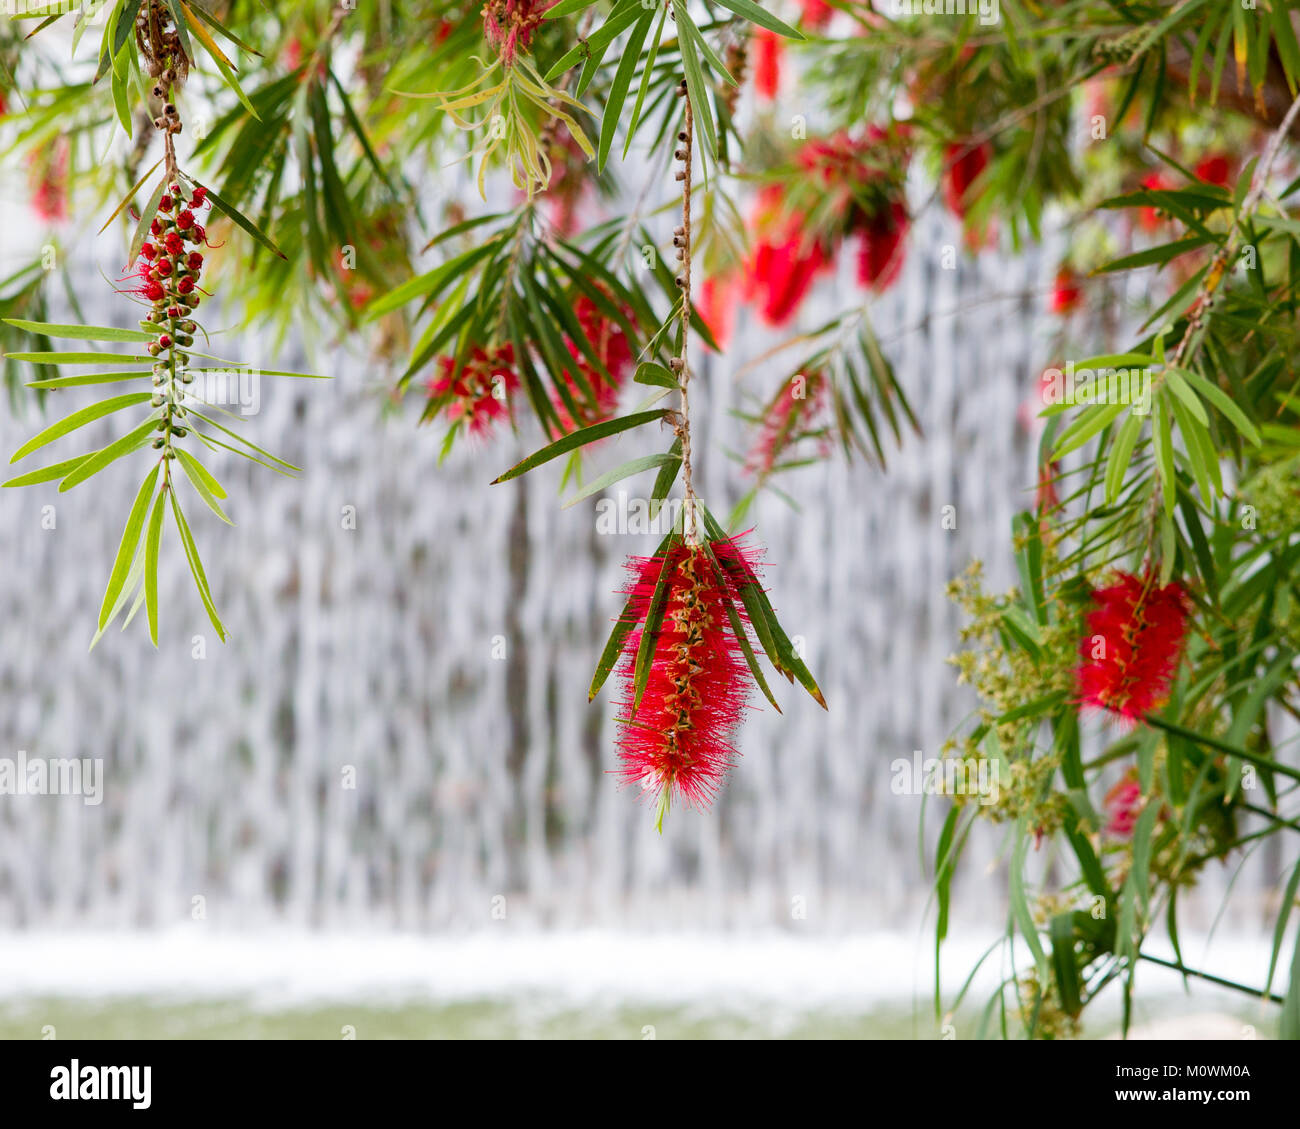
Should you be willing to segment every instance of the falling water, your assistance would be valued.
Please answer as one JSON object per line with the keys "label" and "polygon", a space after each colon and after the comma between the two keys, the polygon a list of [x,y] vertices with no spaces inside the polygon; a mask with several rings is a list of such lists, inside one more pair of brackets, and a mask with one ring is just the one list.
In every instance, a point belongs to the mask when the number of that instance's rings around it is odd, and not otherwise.
{"label": "falling water", "polygon": [[[924,216],[899,284],[869,308],[925,434],[906,438],[885,471],[833,457],[782,482],[803,512],[767,492],[751,514],[767,553],[772,600],[826,691],[826,714],[795,686],[775,686],[784,714],[756,708],[738,740],[743,756],[711,814],[673,812],[660,839],[648,808],[615,784],[613,708],[606,694],[589,706],[585,689],[614,615],[624,557],[652,550],[653,538],[596,533],[596,499],[562,510],[557,462],[500,487],[488,482],[541,441],[535,428],[460,447],[439,467],[439,431],[380,411],[382,376],[369,359],[334,349],[319,364],[331,382],[262,382],[260,411],[244,425],[250,438],[304,469],[294,481],[219,452],[208,461],[229,491],[233,530],[193,503],[189,513],[231,641],[221,645],[205,619],[174,533],[163,536],[158,651],[140,621],[86,649],[141,462],[128,458],[65,495],[53,485],[0,492],[0,755],[104,758],[104,803],[7,797],[0,804],[0,925],[27,929],[157,927],[188,920],[200,896],[209,919],[234,927],[471,929],[507,905],[512,919],[544,927],[783,927],[801,905],[803,927],[833,934],[917,921],[929,893],[918,855],[921,798],[891,793],[891,760],[934,754],[975,704],[948,666],[961,620],[943,590],[973,556],[983,558],[995,589],[1014,583],[1008,533],[1033,477],[1033,446],[1017,418],[1056,332],[1041,299],[1060,246],[1010,259],[989,253],[941,270],[941,246],[961,242],[950,219]],[[697,375],[698,481],[713,510],[724,513],[747,485],[734,453],[748,442],[732,411],[769,396],[789,370],[763,362],[736,379],[737,371],[778,339],[742,314],[733,349]],[[976,836],[957,886],[956,916],[996,926],[1004,914],[1001,875],[988,871],[1001,842],[992,832]],[[268,368],[301,369],[310,360],[253,332],[213,349]],[[650,430],[608,441],[590,454],[588,475],[668,444]],[[91,322],[123,324],[124,305],[89,267],[78,285]],[[853,291],[848,262],[800,318],[810,328]],[[0,416],[0,449],[12,451],[39,426],[35,410]],[[79,390],[49,396],[48,419],[91,400]],[[946,505],[955,506],[956,530],[942,528]]]}

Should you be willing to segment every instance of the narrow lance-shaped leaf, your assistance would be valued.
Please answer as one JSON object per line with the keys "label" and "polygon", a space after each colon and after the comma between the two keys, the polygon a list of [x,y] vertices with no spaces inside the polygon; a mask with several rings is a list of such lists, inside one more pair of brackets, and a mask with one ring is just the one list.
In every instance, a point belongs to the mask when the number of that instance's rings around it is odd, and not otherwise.
{"label": "narrow lance-shaped leaf", "polygon": [[635,428],[651,421],[665,418],[666,412],[662,410],[652,410],[594,424],[567,434],[548,446],[529,456],[495,479],[492,484],[497,484],[514,478],[567,452],[614,434]]}
{"label": "narrow lance-shaped leaf", "polygon": [[152,395],[149,391],[126,394],[95,403],[72,413],[42,431],[20,447],[11,458],[11,463],[17,462],[29,454],[87,424],[117,411],[148,401]]}
{"label": "narrow lance-shaped leaf", "polygon": [[150,518],[145,551],[145,570],[144,577],[150,637],[156,648],[158,641],[158,565],[164,509],[165,490],[157,496]]}
{"label": "narrow lance-shaped leaf", "polygon": [[[624,642],[627,636],[636,625],[637,619],[633,612],[635,600],[634,595],[629,597],[608,638],[596,669],[589,691],[588,700],[592,701],[597,695],[622,654]],[[676,531],[670,531],[661,542],[655,552],[656,557],[666,554],[676,535]]]}
{"label": "narrow lance-shaped leaf", "polygon": [[140,486],[128,518],[100,608],[98,626],[102,630],[107,624],[135,558],[146,516],[160,472],[160,463],[155,465]]}

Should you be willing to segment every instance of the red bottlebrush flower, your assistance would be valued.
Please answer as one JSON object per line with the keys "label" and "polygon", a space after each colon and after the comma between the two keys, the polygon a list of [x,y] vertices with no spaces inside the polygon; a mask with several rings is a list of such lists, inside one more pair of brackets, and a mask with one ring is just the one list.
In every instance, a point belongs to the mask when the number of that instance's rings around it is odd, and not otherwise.
{"label": "red bottlebrush flower", "polygon": [[744,290],[747,299],[758,299],[760,316],[770,325],[781,325],[789,321],[808,292],[817,274],[830,262],[819,241],[806,239],[803,231],[804,219],[800,214],[784,214],[780,185],[769,185],[759,195],[753,226],[771,233],[759,239],[745,268]]}
{"label": "red bottlebrush flower", "polygon": [[60,222],[67,218],[70,147],[67,137],[59,136],[51,147],[33,150],[29,157],[30,203],[39,217],[48,222]]}
{"label": "red bottlebrush flower", "polygon": [[147,242],[141,245],[140,253],[143,258],[149,261],[153,260],[157,252],[156,248],[151,244]]}
{"label": "red bottlebrush flower", "polygon": [[191,204],[195,207],[203,206],[207,201],[207,189],[203,186],[196,186],[193,192]]}
{"label": "red bottlebrush flower", "polygon": [[761,98],[770,100],[775,97],[779,87],[783,46],[781,38],[774,32],[761,28],[755,35],[754,44],[754,74],[756,91]]}
{"label": "red bottlebrush flower", "polygon": [[162,234],[162,227],[157,218],[151,221],[150,230],[154,236],[158,236]]}
{"label": "red bottlebrush flower", "polygon": [[[192,232],[193,241],[197,243],[206,243],[206,231],[204,226],[196,223],[193,227]],[[214,245],[208,243],[209,248]]]}
{"label": "red bottlebrush flower", "polygon": [[1057,315],[1065,316],[1074,311],[1080,303],[1082,292],[1075,275],[1068,267],[1062,267],[1057,273],[1049,304],[1051,312]]}
{"label": "red bottlebrush flower", "polygon": [[429,381],[430,396],[447,399],[446,416],[453,422],[463,420],[472,434],[488,435],[495,420],[507,414],[506,399],[520,384],[516,372],[513,346],[507,343],[487,349],[475,346],[459,372],[455,371],[455,356],[445,356],[438,359],[438,374]]}
{"label": "red bottlebrush flower", "polygon": [[561,376],[578,408],[577,418],[573,416],[557,390],[553,401],[564,434],[603,420],[613,415],[633,356],[631,345],[618,322],[606,316],[590,298],[583,294],[574,304],[574,310],[587,340],[607,371],[608,379],[592,366],[584,354],[572,340],[565,340],[568,350],[577,363],[576,367],[594,391],[597,403],[593,410],[587,402],[586,395],[574,374],[566,370]]}
{"label": "red bottlebrush flower", "polygon": [[187,275],[180,278],[177,284],[177,289],[180,294],[190,294],[195,288],[195,280],[190,276]]}
{"label": "red bottlebrush flower", "polygon": [[698,299],[695,303],[695,310],[708,327],[719,347],[724,348],[730,336],[734,318],[735,305],[740,284],[736,274],[729,273],[725,275],[707,277],[700,287]]}
{"label": "red bottlebrush flower", "polygon": [[759,312],[764,322],[774,326],[784,325],[792,318],[809,291],[816,277],[831,261],[816,240],[806,245],[802,235],[797,233],[779,242],[762,241],[757,245],[748,267],[747,283],[750,294],[760,296]]}
{"label": "red bottlebrush flower", "polygon": [[862,229],[858,263],[858,280],[864,285],[882,292],[895,282],[901,271],[904,259],[902,244],[910,224],[905,205],[900,201],[894,201],[866,222]]}
{"label": "red bottlebrush flower", "polygon": [[746,458],[744,470],[747,474],[761,479],[772,472],[783,455],[802,439],[818,433],[818,422],[825,404],[827,388],[825,377],[820,371],[799,374],[789,382],[784,382],[775,397],[769,401],[762,415],[757,440]]}
{"label": "red bottlebrush flower", "polygon": [[164,289],[160,283],[154,280],[146,280],[138,290],[138,293],[147,300],[152,302],[161,300],[165,295]]}
{"label": "red bottlebrush flower", "polygon": [[158,343],[161,348],[165,349],[170,347],[172,343],[172,338],[167,334],[161,334],[158,339]]}
{"label": "red bottlebrush flower", "polygon": [[[743,613],[731,582],[721,578],[705,548],[676,540],[663,556],[629,560],[631,614],[643,624],[659,577],[666,569],[668,598],[661,628],[655,643],[647,680],[638,706],[635,702],[635,663],[643,629],[631,630],[625,642],[622,667],[623,693],[620,703],[619,775],[658,799],[660,818],[674,799],[698,810],[706,810],[738,754],[731,739],[745,712],[749,687],[748,668],[730,622],[725,602],[728,598]],[[753,572],[758,554],[729,540],[710,544],[720,562],[734,562]]]}
{"label": "red bottlebrush flower", "polygon": [[164,194],[160,199],[158,207],[160,211],[169,212],[174,208],[174,201],[171,195]]}
{"label": "red bottlebrush flower", "polygon": [[812,29],[819,29],[824,27],[829,21],[834,13],[834,8],[823,0],[800,0],[802,11],[802,22]]}
{"label": "red bottlebrush flower", "polygon": [[1197,179],[1208,184],[1227,188],[1230,182],[1231,168],[1228,158],[1222,154],[1212,154],[1201,161],[1195,168],[1195,174]]}
{"label": "red bottlebrush flower", "polygon": [[1142,789],[1135,769],[1131,769],[1107,793],[1102,802],[1108,817],[1106,827],[1106,833],[1117,838],[1129,838],[1133,833],[1143,802]]}
{"label": "red bottlebrush flower", "polygon": [[165,258],[160,258],[155,265],[153,269],[161,276],[166,277],[172,273],[172,265],[171,261]]}
{"label": "red bottlebrush flower", "polygon": [[1165,701],[1179,662],[1188,625],[1189,603],[1185,590],[1177,581],[1159,588],[1152,578],[1143,579],[1121,572],[1112,586],[1093,592],[1094,608],[1087,614],[1087,634],[1081,645],[1082,663],[1078,672],[1079,700],[1086,705],[1105,709],[1130,722],[1136,722]]}
{"label": "red bottlebrush flower", "polygon": [[[1159,227],[1162,219],[1161,213],[1155,208],[1150,206],[1143,206],[1139,211],[1139,227],[1148,233],[1156,231]],[[1174,186],[1159,172],[1154,172],[1144,177],[1140,184],[1143,188],[1156,191],[1167,190]]]}
{"label": "red bottlebrush flower", "polygon": [[945,151],[943,188],[946,203],[950,211],[960,219],[965,219],[970,201],[968,197],[970,189],[986,168],[991,156],[991,147],[987,141],[972,145],[961,143],[949,145]]}
{"label": "red bottlebrush flower", "polygon": [[164,243],[167,253],[174,256],[179,255],[183,252],[185,244],[183,239],[177,232],[168,232],[164,239]]}
{"label": "red bottlebrush flower", "polygon": [[200,270],[204,261],[202,254],[195,252],[191,252],[188,256],[186,262],[189,270],[194,271]]}
{"label": "red bottlebrush flower", "polygon": [[194,214],[188,209],[184,209],[179,214],[176,221],[178,227],[183,231],[191,228],[194,224]]}
{"label": "red bottlebrush flower", "polygon": [[484,31],[489,44],[497,50],[503,64],[510,67],[520,51],[527,52],[531,44],[531,40],[546,11],[553,7],[557,0],[487,0],[483,8]]}

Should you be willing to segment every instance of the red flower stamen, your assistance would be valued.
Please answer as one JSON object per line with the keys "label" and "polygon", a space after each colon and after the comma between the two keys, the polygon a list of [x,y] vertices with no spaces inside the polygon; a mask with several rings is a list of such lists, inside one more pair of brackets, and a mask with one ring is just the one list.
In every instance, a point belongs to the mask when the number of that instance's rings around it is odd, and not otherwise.
{"label": "red flower stamen", "polygon": [[428,387],[431,397],[446,400],[445,415],[453,422],[463,420],[472,434],[483,436],[489,434],[496,420],[508,414],[508,397],[520,384],[515,368],[514,350],[510,342],[503,345],[488,348],[474,347],[460,370],[456,371],[456,358],[450,355],[437,358],[438,374],[429,381]]}
{"label": "red flower stamen", "polygon": [[[660,576],[666,573],[668,594],[665,612],[639,705],[635,704],[636,660],[643,630],[630,631],[625,644],[619,739],[620,774],[627,783],[636,783],[659,801],[660,815],[675,798],[698,810],[706,810],[738,754],[731,739],[745,712],[749,686],[747,665],[732,629],[726,601],[740,608],[732,583],[715,566],[706,548],[677,541],[661,556],[629,560],[631,613],[643,624]],[[752,574],[754,554],[730,541],[719,541],[709,546],[720,562],[740,565]]]}
{"label": "red flower stamen", "polygon": [[1160,588],[1151,577],[1145,580],[1122,572],[1112,586],[1093,592],[1094,609],[1087,614],[1087,635],[1081,645],[1082,663],[1078,672],[1079,700],[1084,705],[1104,709],[1130,722],[1138,721],[1166,700],[1180,660],[1189,619],[1189,601],[1185,590],[1177,581]]}

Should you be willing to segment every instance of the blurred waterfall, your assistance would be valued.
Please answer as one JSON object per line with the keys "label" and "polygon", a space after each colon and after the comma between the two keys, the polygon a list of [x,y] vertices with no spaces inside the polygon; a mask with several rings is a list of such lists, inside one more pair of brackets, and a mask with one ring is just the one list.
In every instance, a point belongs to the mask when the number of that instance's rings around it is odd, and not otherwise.
{"label": "blurred waterfall", "polygon": [[[646,807],[616,785],[610,696],[587,705],[586,687],[618,602],[624,556],[652,551],[654,538],[596,534],[595,501],[560,509],[558,463],[501,487],[487,483],[540,441],[535,429],[460,448],[438,468],[439,430],[381,414],[374,363],[337,351],[324,362],[332,382],[262,382],[260,412],[244,426],[251,439],[305,469],[291,481],[229,455],[208,460],[230,493],[231,530],[193,501],[188,511],[231,642],[220,645],[207,623],[173,533],[164,536],[159,651],[140,621],[86,653],[101,595],[144,458],[127,459],[66,495],[52,485],[0,492],[0,755],[104,758],[105,799],[0,797],[0,927],[158,926],[188,920],[199,896],[210,920],[233,926],[475,927],[505,905],[511,918],[546,926],[781,926],[802,904],[805,928],[831,932],[915,923],[929,891],[917,856],[921,798],[890,793],[890,761],[919,750],[932,757],[973,704],[947,664],[961,619],[943,589],[977,555],[997,589],[1013,584],[1009,528],[1033,481],[1033,446],[1017,421],[1057,332],[1043,301],[1061,246],[1010,259],[990,253],[941,270],[941,247],[961,240],[948,217],[927,214],[917,226],[901,281],[870,310],[926,435],[907,439],[885,473],[835,457],[783,480],[803,512],[766,493],[751,515],[767,552],[772,600],[822,682],[830,713],[788,685],[774,686],[785,714],[756,708],[738,741],[744,755],[710,815],[674,811],[661,840]],[[786,371],[767,363],[735,382],[735,370],[778,340],[741,311],[733,351],[698,376],[699,482],[713,509],[724,513],[746,485],[732,452],[748,442],[732,412],[747,394],[767,397]],[[953,913],[995,925],[1003,916],[1000,879],[985,872],[999,845],[991,833],[975,840]],[[213,349],[266,368],[299,369],[310,362],[253,334]],[[90,266],[81,291],[89,321],[122,324],[129,311]],[[847,254],[836,285],[823,283],[799,323],[811,328],[856,291]],[[604,443],[589,460],[589,475],[668,440],[642,433]],[[0,414],[0,450],[11,453],[40,423]],[[90,389],[50,396],[49,420],[91,400]],[[91,261],[115,264],[121,249],[104,237]],[[30,238],[9,224],[7,256]],[[957,530],[941,528],[942,506],[956,506]],[[633,496],[650,488],[637,478],[621,484]]]}

